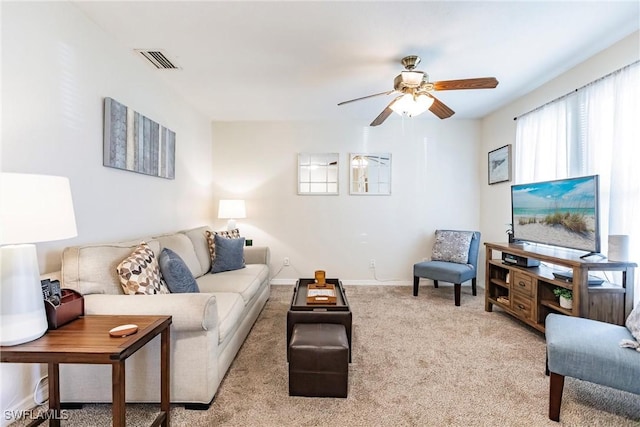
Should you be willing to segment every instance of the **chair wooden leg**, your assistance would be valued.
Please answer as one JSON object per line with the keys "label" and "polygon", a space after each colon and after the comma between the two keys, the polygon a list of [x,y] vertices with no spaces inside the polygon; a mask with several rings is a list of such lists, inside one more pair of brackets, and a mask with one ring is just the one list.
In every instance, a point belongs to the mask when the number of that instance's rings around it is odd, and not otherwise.
{"label": "chair wooden leg", "polygon": [[436,280],[432,281],[434,282],[434,288],[438,288],[438,281]]}
{"label": "chair wooden leg", "polygon": [[417,296],[418,295],[419,283],[419,278],[418,276],[414,276],[413,281],[413,296]]}
{"label": "chair wooden leg", "polygon": [[454,286],[454,294],[455,304],[456,306],[460,306],[461,294],[461,284],[459,283],[455,283]]}
{"label": "chair wooden leg", "polygon": [[551,372],[550,373],[550,382],[549,405],[549,419],[555,421],[559,421],[563,390],[564,382],[564,376]]}
{"label": "chair wooden leg", "polygon": [[477,296],[476,278],[473,278],[472,281],[472,294],[473,296]]}

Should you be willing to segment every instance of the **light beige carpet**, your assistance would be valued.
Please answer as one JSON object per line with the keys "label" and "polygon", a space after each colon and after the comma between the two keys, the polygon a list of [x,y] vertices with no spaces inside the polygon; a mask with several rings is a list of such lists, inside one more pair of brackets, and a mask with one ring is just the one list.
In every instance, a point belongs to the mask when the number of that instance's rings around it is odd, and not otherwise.
{"label": "light beige carpet", "polygon": [[[454,307],[452,287],[433,288],[425,282],[418,297],[413,297],[411,287],[381,286],[346,286],[354,317],[353,361],[349,370],[349,395],[347,399],[290,397],[288,393],[288,375],[285,351],[285,320],[293,286],[274,286],[271,297],[225,378],[211,407],[206,411],[189,411],[177,405],[172,405],[171,418],[173,426],[554,426],[640,426],[640,396],[566,378],[560,425],[547,419],[549,378],[545,375],[545,343],[543,335],[501,312],[488,313],[484,311],[484,299],[481,288],[477,297],[471,296],[470,287],[463,287],[462,306]],[[83,409],[70,411],[69,426],[110,426],[111,405],[85,405]],[[127,421],[130,426],[150,425],[158,405],[127,405]]]}

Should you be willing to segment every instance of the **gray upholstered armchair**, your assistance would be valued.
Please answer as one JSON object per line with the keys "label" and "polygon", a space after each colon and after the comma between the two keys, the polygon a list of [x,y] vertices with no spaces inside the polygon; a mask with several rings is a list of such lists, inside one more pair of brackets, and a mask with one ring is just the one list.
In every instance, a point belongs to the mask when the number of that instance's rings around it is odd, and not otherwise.
{"label": "gray upholstered armchair", "polygon": [[460,307],[461,291],[461,283],[472,280],[472,295],[477,296],[476,280],[478,256],[481,233],[477,231],[436,230],[436,239],[432,253],[432,260],[416,263],[413,268],[413,295],[418,296],[419,278],[425,278],[433,280],[435,288],[438,288],[438,280],[454,284],[454,291],[455,305]]}
{"label": "gray upholstered armchair", "polygon": [[[640,319],[640,304],[627,320],[627,327],[602,322],[594,320],[551,313],[547,316],[545,322],[545,331],[547,347],[547,371],[550,375],[549,418],[559,422],[565,376],[571,377],[640,395],[640,350],[622,347],[623,342],[634,343],[635,339],[631,331],[631,318],[635,316],[636,322]],[[640,329],[636,326],[636,335]]]}

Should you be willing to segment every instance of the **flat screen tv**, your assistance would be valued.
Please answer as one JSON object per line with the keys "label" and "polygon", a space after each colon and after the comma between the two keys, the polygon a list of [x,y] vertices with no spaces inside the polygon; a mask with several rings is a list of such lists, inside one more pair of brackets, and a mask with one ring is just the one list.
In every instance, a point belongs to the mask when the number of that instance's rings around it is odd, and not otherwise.
{"label": "flat screen tv", "polygon": [[569,248],[589,252],[582,257],[600,253],[599,210],[599,179],[598,175],[580,177],[533,183],[512,185],[511,190],[513,240],[538,243],[548,245]]}

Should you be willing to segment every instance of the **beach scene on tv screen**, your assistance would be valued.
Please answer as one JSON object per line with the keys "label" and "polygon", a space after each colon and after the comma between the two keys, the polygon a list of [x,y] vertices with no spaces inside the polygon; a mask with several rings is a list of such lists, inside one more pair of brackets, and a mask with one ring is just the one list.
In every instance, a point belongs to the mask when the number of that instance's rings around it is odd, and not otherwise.
{"label": "beach scene on tv screen", "polygon": [[514,236],[517,239],[563,247],[593,251],[597,251],[597,216],[597,201],[596,178],[592,176],[583,178],[518,185],[512,187],[512,200]]}

